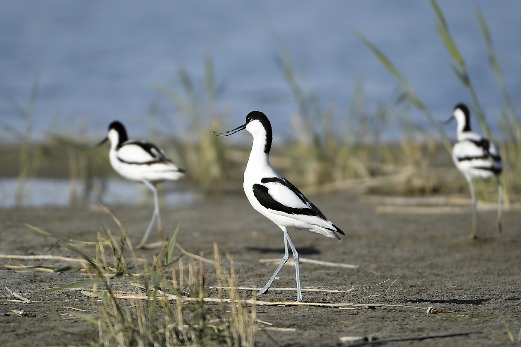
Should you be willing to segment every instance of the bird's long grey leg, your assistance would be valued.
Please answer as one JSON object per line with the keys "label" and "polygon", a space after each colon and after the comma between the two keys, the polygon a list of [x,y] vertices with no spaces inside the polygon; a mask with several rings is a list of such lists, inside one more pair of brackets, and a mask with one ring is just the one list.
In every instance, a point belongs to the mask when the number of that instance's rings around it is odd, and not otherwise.
{"label": "bird's long grey leg", "polygon": [[300,278],[299,265],[299,256],[297,251],[292,242],[286,229],[286,228],[283,229],[285,237],[285,238],[290,246],[293,254],[295,270],[296,274],[297,296],[297,300],[298,302],[302,302],[302,295]]}
{"label": "bird's long grey leg", "polygon": [[471,234],[471,238],[476,239],[477,237],[476,215],[476,198],[472,180],[469,176],[464,176],[467,180],[469,187],[471,195],[472,203],[472,223]]}
{"label": "bird's long grey leg", "polygon": [[502,224],[501,220],[502,206],[503,193],[503,189],[499,176],[497,177],[498,191],[498,201],[497,218],[497,222],[498,232],[501,233],[502,231]]}
{"label": "bird's long grey leg", "polygon": [[266,293],[271,286],[275,278],[281,269],[287,261],[289,257],[288,247],[287,232],[284,227],[283,232],[284,230],[284,236],[285,254],[282,259],[281,262],[278,266],[273,274],[264,287],[257,292],[257,296]]}
{"label": "bird's long grey leg", "polygon": [[145,243],[151,231],[155,221],[157,220],[158,224],[158,227],[161,231],[161,226],[159,210],[159,206],[158,193],[156,187],[151,183],[147,180],[143,180],[143,183],[151,190],[152,190],[154,197],[154,203],[155,205],[153,214],[149,224],[141,242],[141,245]]}

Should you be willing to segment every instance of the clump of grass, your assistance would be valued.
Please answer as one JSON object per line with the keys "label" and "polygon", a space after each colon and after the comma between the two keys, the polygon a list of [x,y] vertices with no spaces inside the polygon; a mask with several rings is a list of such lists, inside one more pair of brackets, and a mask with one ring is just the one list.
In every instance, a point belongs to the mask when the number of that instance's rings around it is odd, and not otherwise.
{"label": "clump of grass", "polygon": [[352,155],[356,147],[348,144],[345,139],[332,129],[331,122],[332,110],[321,108],[317,95],[306,90],[299,81],[289,52],[283,49],[277,60],[278,65],[290,89],[298,109],[297,114],[292,117],[292,126],[297,137],[286,144],[286,150],[292,165],[287,165],[290,176],[298,177],[298,183],[308,185],[319,185],[341,179],[346,177],[367,176],[367,168],[358,155]]}
{"label": "clump of grass", "polygon": [[[174,346],[197,345],[242,346],[253,346],[256,327],[254,323],[256,315],[255,304],[250,310],[244,303],[244,298],[238,293],[233,260],[228,256],[228,266],[222,261],[217,246],[214,247],[214,259],[210,260],[195,256],[186,260],[181,255],[175,256],[176,240],[178,229],[164,245],[160,253],[153,256],[151,261],[138,257],[121,223],[115,219],[121,230],[121,236],[118,240],[109,229],[105,229],[105,236],[99,235],[96,247],[96,257],[91,257],[76,249],[87,260],[85,268],[94,283],[91,296],[101,300],[97,306],[99,313],[99,317],[79,315],[97,326],[99,338],[98,343],[104,346]],[[207,283],[209,277],[215,280],[218,288],[230,288],[217,290],[217,305],[209,305],[206,297],[210,290]],[[208,272],[207,263],[213,268],[214,272]]]}
{"label": "clump of grass", "polygon": [[224,115],[218,104],[219,89],[216,84],[212,58],[207,54],[204,65],[204,84],[203,91],[199,93],[192,78],[183,65],[179,65],[177,70],[181,91],[163,86],[156,87],[156,91],[161,95],[165,96],[173,102],[177,109],[174,119],[179,120],[175,123],[188,123],[187,130],[182,133],[180,146],[180,150],[189,175],[189,179],[201,185],[205,189],[210,189],[226,180],[226,168],[225,148],[222,144],[221,139],[212,135],[212,131],[220,128],[220,119]]}

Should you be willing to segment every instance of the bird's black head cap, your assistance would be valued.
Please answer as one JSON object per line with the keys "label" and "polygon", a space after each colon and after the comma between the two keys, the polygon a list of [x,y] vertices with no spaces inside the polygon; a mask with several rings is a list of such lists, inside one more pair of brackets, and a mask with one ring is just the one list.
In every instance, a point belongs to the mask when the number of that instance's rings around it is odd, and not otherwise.
{"label": "bird's black head cap", "polygon": [[264,150],[265,154],[269,154],[271,148],[272,142],[272,129],[270,121],[264,113],[259,111],[251,111],[246,117],[246,125],[252,121],[256,120],[260,121],[266,131],[266,142]]}
{"label": "bird's black head cap", "polygon": [[127,141],[128,141],[128,138],[126,130],[123,124],[120,122],[116,120],[116,121],[111,122],[108,128],[109,132],[111,130],[115,130],[119,135],[119,143],[118,145]]}
{"label": "bird's black head cap", "polygon": [[463,113],[465,117],[465,122],[462,131],[466,132],[471,131],[470,122],[470,112],[467,106],[463,103],[459,103],[454,107],[454,111],[458,109],[460,109]]}

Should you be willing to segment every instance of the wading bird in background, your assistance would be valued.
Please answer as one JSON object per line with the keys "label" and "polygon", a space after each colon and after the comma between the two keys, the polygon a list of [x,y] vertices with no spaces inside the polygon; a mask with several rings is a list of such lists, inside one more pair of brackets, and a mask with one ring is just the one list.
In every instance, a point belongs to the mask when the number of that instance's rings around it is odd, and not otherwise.
{"label": "wading bird in background", "polygon": [[153,214],[142,240],[141,245],[145,243],[156,220],[158,229],[162,231],[159,207],[158,193],[155,185],[166,180],[176,180],[184,176],[185,171],[174,164],[170,158],[160,148],[153,144],[145,141],[137,140],[129,140],[127,134],[126,130],[122,123],[118,121],[113,121],[108,128],[108,135],[97,145],[101,145],[108,140],[111,146],[109,154],[110,162],[115,171],[128,180],[142,182],[153,192],[155,205]]}
{"label": "wading bird in background", "polygon": [[457,168],[464,176],[468,183],[472,200],[472,221],[471,238],[477,238],[476,214],[476,198],[473,183],[473,178],[482,179],[487,179],[495,177],[497,181],[498,189],[497,226],[499,233],[502,229],[501,218],[502,186],[499,178],[502,171],[502,161],[499,152],[494,144],[487,139],[471,131],[470,122],[470,112],[466,105],[460,103],[455,106],[451,117],[446,122],[456,119],[457,125],[457,142],[453,145],[452,158]]}

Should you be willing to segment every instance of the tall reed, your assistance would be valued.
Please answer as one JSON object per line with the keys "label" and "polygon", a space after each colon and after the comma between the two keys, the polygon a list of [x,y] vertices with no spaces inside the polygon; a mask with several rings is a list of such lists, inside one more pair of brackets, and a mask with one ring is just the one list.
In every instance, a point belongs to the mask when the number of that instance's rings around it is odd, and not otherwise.
{"label": "tall reed", "polygon": [[[428,158],[430,153],[424,154],[424,150],[437,150],[423,143],[420,147],[416,138],[413,143],[408,130],[414,125],[405,115],[409,114],[406,103],[398,110],[387,103],[378,103],[375,110],[369,110],[360,84],[356,86],[350,107],[346,114],[339,114],[333,106],[323,107],[316,93],[306,90],[300,82],[290,55],[283,47],[277,62],[288,85],[297,106],[297,113],[292,117],[293,133],[297,134],[293,140],[286,143],[285,154],[289,163],[283,166],[289,177],[296,177],[298,183],[306,186],[327,187],[341,187],[351,179],[361,179],[368,181],[377,176],[401,175],[399,192],[416,193],[433,192],[437,181],[429,167],[429,162],[423,159],[420,164],[415,160],[419,157]],[[404,138],[398,146],[391,146],[382,139],[382,132],[392,126],[398,134],[405,131]],[[410,177],[419,176],[415,173],[420,169],[430,173],[429,178],[420,182],[416,180],[414,188],[406,187]],[[273,157],[278,160],[276,147],[275,147]],[[417,97],[417,105],[423,105]],[[403,167],[408,169],[403,173]]]}
{"label": "tall reed", "polygon": [[15,190],[15,202],[17,206],[23,205],[27,181],[36,176],[41,164],[43,153],[43,147],[32,144],[34,110],[37,98],[39,83],[39,79],[35,76],[31,89],[27,105],[26,107],[19,105],[14,99],[10,102],[13,109],[22,120],[23,126],[22,130],[17,129],[6,124],[2,126],[10,133],[15,135],[20,143],[19,162],[19,172],[17,178]]}
{"label": "tall reed", "polygon": [[177,120],[176,124],[187,122],[187,129],[181,134],[181,154],[189,174],[189,178],[207,189],[224,182],[226,178],[225,149],[220,138],[213,136],[211,131],[220,127],[220,122],[224,113],[218,103],[219,88],[216,84],[212,56],[206,55],[204,63],[204,79],[202,92],[198,92],[196,84],[184,66],[179,64],[177,70],[178,79],[180,83],[180,90],[164,86],[159,86],[155,88],[158,93],[172,101],[177,108],[173,117]]}

